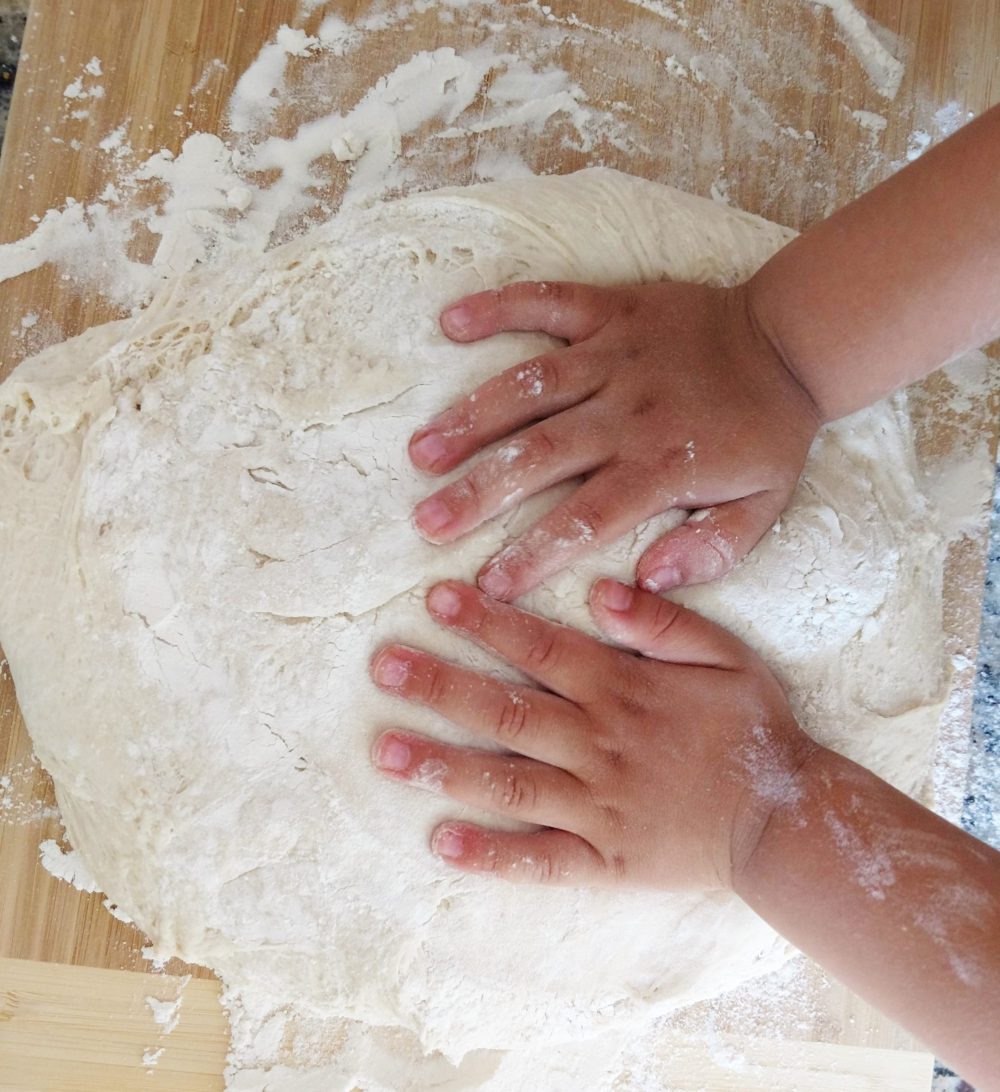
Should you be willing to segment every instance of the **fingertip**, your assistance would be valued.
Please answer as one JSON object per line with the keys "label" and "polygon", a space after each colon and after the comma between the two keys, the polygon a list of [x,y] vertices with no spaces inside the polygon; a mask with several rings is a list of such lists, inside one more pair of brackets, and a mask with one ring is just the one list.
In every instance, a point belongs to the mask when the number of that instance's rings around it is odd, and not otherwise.
{"label": "fingertip", "polygon": [[393,732],[385,732],[374,741],[371,750],[371,760],[376,769],[385,773],[397,775],[401,774],[409,768],[412,760],[412,749],[403,737]]}
{"label": "fingertip", "polygon": [[399,646],[387,646],[377,651],[371,659],[369,667],[372,678],[378,685],[390,689],[397,689],[404,684],[409,674],[410,666],[405,656],[404,650]]}
{"label": "fingertip", "polygon": [[423,429],[413,434],[409,442],[408,450],[411,462],[420,469],[431,472],[446,461],[448,454],[448,446],[443,436],[434,430]]}
{"label": "fingertip", "polygon": [[440,857],[448,861],[456,861],[461,859],[467,850],[467,831],[457,823],[445,823],[438,826],[432,834],[431,845],[432,851]]}
{"label": "fingertip", "polygon": [[462,607],[462,596],[457,584],[453,582],[443,582],[434,586],[429,590],[426,602],[429,611],[439,619],[446,622],[453,622],[460,614]]}
{"label": "fingertip", "polygon": [[413,512],[413,524],[418,533],[426,540],[434,544],[439,544],[447,540],[446,530],[455,520],[455,515],[445,501],[437,497],[431,497],[417,504]]}
{"label": "fingertip", "polygon": [[680,570],[675,566],[667,564],[653,564],[645,567],[641,561],[637,571],[638,582],[642,589],[653,594],[661,594],[681,586],[686,582]]}
{"label": "fingertip", "polygon": [[470,340],[473,336],[472,329],[474,321],[474,309],[468,301],[461,301],[445,309],[440,316],[440,325],[446,336],[453,340],[461,341]]}
{"label": "fingertip", "polygon": [[634,604],[635,596],[635,588],[613,579],[605,578],[595,582],[591,590],[591,603],[616,614],[627,613]]}
{"label": "fingertip", "polygon": [[502,563],[494,561],[489,563],[480,571],[477,581],[478,587],[488,596],[499,601],[506,602],[513,598],[514,584],[508,573],[503,570]]}

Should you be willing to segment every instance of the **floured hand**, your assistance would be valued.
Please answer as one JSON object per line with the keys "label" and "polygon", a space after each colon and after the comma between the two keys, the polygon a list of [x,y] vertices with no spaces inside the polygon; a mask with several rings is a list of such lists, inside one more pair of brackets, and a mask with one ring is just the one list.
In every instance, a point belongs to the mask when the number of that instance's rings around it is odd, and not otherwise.
{"label": "floured hand", "polygon": [[374,680],[385,690],[431,708],[449,720],[502,747],[504,752],[453,746],[401,731],[389,731],[375,741],[374,764],[392,777],[436,788],[462,803],[546,828],[532,833],[509,833],[452,821],[438,827],[431,843],[438,854],[463,870],[494,873],[509,880],[577,885],[612,884],[670,889],[729,888],[753,850],[772,809],[790,791],[802,762],[819,748],[795,723],[779,685],[760,660],[730,633],[678,605],[610,580],[601,580],[592,588],[591,609],[601,629],[626,648],[616,648],[491,599],[468,585],[450,581],[432,588],[427,605],[435,619],[494,652],[535,680],[539,687],[515,685],[470,671],[398,644],[381,650],[371,663]]}
{"label": "floured hand", "polygon": [[409,450],[415,465],[436,475],[452,471],[486,445],[522,429],[508,443],[477,463],[465,476],[423,501],[415,511],[416,527],[432,542],[449,543],[516,502],[567,478],[585,478],[568,498],[482,568],[479,585],[494,598],[512,601],[589,549],[614,540],[654,515],[677,508],[696,515],[651,546],[638,564],[639,583],[654,591],[717,579],[754,546],[789,502],[820,419],[806,391],[755,327],[742,292],[674,282],[604,289],[572,284],[531,282],[466,298],[444,312],[441,327],[455,340],[471,342],[506,330],[543,331],[569,344],[514,367],[478,388],[413,436]]}

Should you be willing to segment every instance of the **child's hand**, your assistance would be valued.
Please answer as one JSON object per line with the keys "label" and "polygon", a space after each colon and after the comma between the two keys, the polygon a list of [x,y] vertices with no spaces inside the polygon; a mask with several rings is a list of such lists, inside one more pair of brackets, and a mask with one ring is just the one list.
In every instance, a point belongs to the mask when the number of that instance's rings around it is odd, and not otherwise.
{"label": "child's hand", "polygon": [[515,440],[473,467],[466,476],[420,503],[415,512],[416,527],[433,542],[451,542],[512,503],[567,478],[585,474],[586,482],[528,532],[484,566],[478,582],[494,599],[513,600],[590,548],[615,540],[649,517],[671,509],[708,510],[706,514],[659,539],[638,562],[638,583],[655,591],[717,578],[750,550],[786,507],[821,419],[811,398],[752,320],[744,291],[671,283],[604,289],[561,283],[524,283],[466,298],[444,312],[441,326],[452,339],[470,342],[508,330],[541,330],[570,344],[504,371],[414,434],[409,451],[416,466],[436,474],[449,472],[486,445],[528,425]]}
{"label": "child's hand", "polygon": [[535,833],[508,833],[452,821],[437,828],[431,844],[438,854],[463,870],[494,873],[509,880],[586,885],[598,883],[665,888],[731,888],[747,862],[775,805],[795,792],[796,773],[819,748],[796,724],[779,685],[761,661],[734,636],[682,607],[610,580],[601,580],[592,589],[591,606],[597,622],[614,639],[639,652],[638,656],[493,600],[468,585],[450,582],[434,587],[427,600],[434,618],[496,653],[537,681],[541,688],[518,686],[462,669],[414,649],[394,645],[381,650],[372,661],[373,678],[383,689],[428,706],[453,722],[507,749],[505,753],[458,747],[395,730],[381,735],[373,749],[374,764],[391,776],[406,781],[432,770],[443,792],[462,803],[547,828]]}

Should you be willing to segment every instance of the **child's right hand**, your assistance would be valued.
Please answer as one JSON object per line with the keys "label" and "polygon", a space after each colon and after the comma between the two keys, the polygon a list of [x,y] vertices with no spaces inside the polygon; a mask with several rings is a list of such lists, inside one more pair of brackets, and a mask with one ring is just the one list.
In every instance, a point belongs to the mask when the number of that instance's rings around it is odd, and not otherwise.
{"label": "child's right hand", "polygon": [[799,798],[804,767],[821,749],[797,724],[777,680],[754,653],[724,629],[672,602],[609,579],[594,584],[589,602],[596,623],[621,649],[494,600],[468,585],[450,581],[432,588],[426,604],[436,622],[475,642],[533,679],[536,686],[520,686],[469,670],[403,644],[383,648],[372,661],[372,677],[384,691],[425,706],[505,751],[449,745],[427,736],[392,730],[377,740],[372,756],[379,769],[396,780],[421,783],[421,771],[433,767],[440,791],[463,804],[543,827],[532,833],[502,831],[467,823],[445,823],[432,840],[436,851],[464,871],[487,872],[512,881],[677,889],[732,889],[740,880],[777,805]]}
{"label": "child's right hand", "polygon": [[604,579],[593,588],[591,604],[597,625],[624,647],[616,648],[496,601],[467,586],[452,582],[433,588],[427,605],[438,622],[480,644],[536,680],[522,687],[463,668],[399,644],[380,650],[371,667],[381,689],[425,706],[505,750],[460,747],[398,729],[384,733],[375,744],[373,760],[388,777],[429,787],[422,775],[430,762],[438,789],[463,804],[543,826],[528,833],[450,821],[438,827],[431,845],[456,868],[521,882],[733,890],[757,913],[834,975],[923,1039],[983,1089],[1000,1091],[1000,1042],[995,1031],[1000,1005],[1000,853],[940,818],[868,771],[812,741],[798,726],[776,680],[758,658],[732,635],[676,604]]}
{"label": "child's right hand", "polygon": [[527,426],[516,438],[416,507],[416,527],[433,542],[449,543],[518,500],[579,474],[587,478],[568,498],[483,567],[478,583],[493,598],[512,601],[592,547],[613,541],[649,517],[676,508],[700,513],[652,545],[638,564],[638,582],[654,591],[716,579],[752,548],[788,504],[821,418],[810,396],[753,321],[744,290],[675,283],[599,288],[563,283],[523,283],[465,298],[444,312],[441,326],[450,337],[468,343],[509,330],[542,331],[567,341],[568,345],[516,366],[484,384],[415,434],[409,448],[415,465],[437,475],[455,469],[488,444]]}

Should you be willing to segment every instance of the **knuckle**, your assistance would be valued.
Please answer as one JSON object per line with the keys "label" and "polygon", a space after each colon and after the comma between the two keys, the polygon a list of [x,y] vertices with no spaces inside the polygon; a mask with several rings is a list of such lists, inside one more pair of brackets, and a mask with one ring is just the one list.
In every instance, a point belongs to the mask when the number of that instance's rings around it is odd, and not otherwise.
{"label": "knuckle", "polygon": [[587,541],[600,536],[607,528],[609,520],[607,515],[602,508],[595,504],[584,500],[572,500],[567,507],[567,517],[573,532],[575,536]]}
{"label": "knuckle", "polygon": [[558,355],[552,354],[546,354],[539,357],[533,362],[537,365],[538,379],[546,394],[553,394],[562,388],[564,381],[564,369]]}
{"label": "knuckle", "polygon": [[668,600],[660,599],[655,608],[651,629],[651,634],[656,641],[665,639],[677,624],[682,615],[682,610],[680,606]]}
{"label": "knuckle", "polygon": [[622,687],[613,691],[612,698],[618,711],[628,717],[634,717],[642,714],[646,709],[646,704],[639,694],[628,688]]}
{"label": "knuckle", "polygon": [[537,427],[526,436],[524,446],[522,450],[522,458],[527,465],[532,466],[551,458],[557,452],[557,445],[548,429],[541,427]]}
{"label": "knuckle", "polygon": [[620,707],[623,711],[636,715],[643,715],[662,698],[657,689],[656,680],[659,676],[649,674],[647,662],[637,659],[631,658],[625,660],[623,669],[614,688],[615,693],[621,703]]}
{"label": "knuckle", "polygon": [[669,445],[659,449],[653,454],[654,462],[661,472],[671,472],[684,463],[687,453],[685,449],[673,445]]}
{"label": "knuckle", "polygon": [[623,769],[626,762],[626,754],[623,747],[618,744],[608,744],[604,749],[604,757],[605,765],[612,774],[617,774]]}
{"label": "knuckle", "polygon": [[449,685],[445,672],[440,665],[432,663],[427,668],[424,684],[424,692],[426,700],[432,705],[440,705],[445,699],[448,693]]}
{"label": "knuckle", "polygon": [[515,694],[503,702],[499,711],[495,731],[497,738],[508,744],[514,744],[523,739],[527,732],[530,721],[529,708],[525,702],[520,696]]}
{"label": "knuckle", "polygon": [[570,282],[556,281],[541,281],[536,284],[537,296],[556,307],[564,306],[574,302],[576,295],[576,286]]}
{"label": "knuckle", "polygon": [[553,861],[550,854],[546,853],[536,857],[531,858],[531,877],[534,882],[541,883],[550,883],[553,879],[555,871]]}
{"label": "knuckle", "polygon": [[624,854],[620,852],[614,852],[607,859],[608,869],[614,877],[617,882],[625,879],[627,872],[627,862]]}
{"label": "knuckle", "polygon": [[626,288],[622,288],[616,293],[615,303],[618,314],[624,318],[632,318],[638,311],[641,304],[640,295],[634,289]]}
{"label": "knuckle", "polygon": [[559,660],[560,652],[558,636],[550,631],[546,630],[539,633],[535,640],[531,641],[527,647],[526,656],[527,661],[530,666],[537,669],[550,669],[556,666]]}
{"label": "knuckle", "polygon": [[517,814],[529,812],[536,806],[538,795],[537,786],[533,778],[522,771],[509,771],[503,780],[497,783],[494,789],[494,799],[505,811]]}
{"label": "knuckle", "polygon": [[543,355],[524,362],[513,369],[512,374],[520,398],[537,398],[544,394],[551,396],[560,389],[562,378],[561,368],[554,358],[548,355]]}

